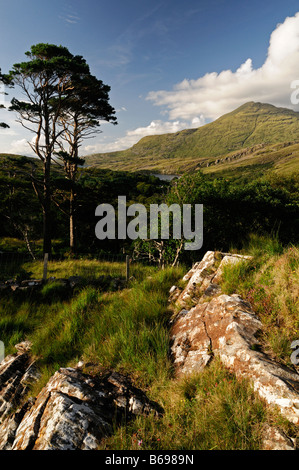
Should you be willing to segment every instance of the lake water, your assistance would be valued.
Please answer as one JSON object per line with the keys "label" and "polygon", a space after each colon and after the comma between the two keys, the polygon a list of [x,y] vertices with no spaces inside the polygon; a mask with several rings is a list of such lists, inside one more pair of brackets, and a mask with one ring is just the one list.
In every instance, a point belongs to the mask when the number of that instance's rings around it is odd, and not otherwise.
{"label": "lake water", "polygon": [[151,174],[154,176],[160,179],[161,180],[166,181],[170,181],[174,178],[179,176],[178,175],[174,175],[162,174]]}

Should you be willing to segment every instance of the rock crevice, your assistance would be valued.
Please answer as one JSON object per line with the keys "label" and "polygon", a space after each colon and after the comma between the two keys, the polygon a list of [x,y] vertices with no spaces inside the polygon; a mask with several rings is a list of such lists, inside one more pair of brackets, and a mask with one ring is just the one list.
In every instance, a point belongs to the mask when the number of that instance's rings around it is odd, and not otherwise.
{"label": "rock crevice", "polygon": [[4,410],[1,417],[0,432],[0,450],[90,450],[98,448],[102,439],[112,433],[115,425],[136,415],[153,413],[158,416],[163,412],[162,408],[157,404],[149,400],[144,392],[133,386],[127,377],[115,372],[108,372],[102,378],[83,373],[79,368],[62,368],[54,374],[35,399],[29,399],[14,413],[12,413],[11,396],[7,394],[7,383],[13,378],[8,373],[9,367],[13,374],[15,387],[14,398],[18,393],[18,405],[21,397],[25,398],[28,390],[28,385],[39,379],[37,375],[29,374],[30,365],[30,344],[27,350],[7,357],[2,366],[3,376],[0,368],[0,396]]}

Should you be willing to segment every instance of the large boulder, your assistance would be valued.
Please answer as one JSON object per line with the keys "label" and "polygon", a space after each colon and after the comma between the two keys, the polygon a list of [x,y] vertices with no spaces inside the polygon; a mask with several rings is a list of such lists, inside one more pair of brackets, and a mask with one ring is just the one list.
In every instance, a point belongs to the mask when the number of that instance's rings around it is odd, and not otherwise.
{"label": "large boulder", "polygon": [[184,278],[188,282],[185,288],[173,302],[174,312],[171,322],[171,349],[177,376],[179,376],[202,371],[214,356],[218,356],[225,365],[239,377],[247,377],[252,383],[255,391],[270,405],[278,407],[282,414],[293,423],[299,424],[299,375],[295,370],[291,370],[272,360],[262,352],[257,335],[262,326],[250,304],[237,295],[228,296],[221,293],[220,283],[224,265],[228,263],[237,263],[243,260],[248,261],[250,257],[211,252],[207,252],[202,261],[194,265]]}
{"label": "large boulder", "polygon": [[275,450],[284,451],[293,450],[297,450],[297,446],[296,439],[288,437],[282,430],[275,427],[272,427],[268,425],[265,425],[263,431],[263,450]]}
{"label": "large boulder", "polygon": [[239,377],[245,377],[251,380],[254,387],[258,394],[270,404],[278,406],[282,414],[295,424],[299,424],[299,375],[292,371],[273,361],[259,350],[259,341],[256,334],[262,325],[248,303],[243,301],[238,295],[227,296],[223,294],[207,302],[199,304],[178,317],[172,326],[171,331],[172,344],[171,349],[177,374],[179,376],[201,371],[207,365],[214,355],[218,356],[225,365]]}
{"label": "large boulder", "polygon": [[60,368],[51,378],[35,399],[25,403],[17,412],[5,418],[0,426],[0,450],[90,450],[97,449],[103,437],[107,436],[113,431],[114,425],[135,415],[153,413],[157,416],[163,411],[158,405],[150,401],[143,392],[132,385],[128,378],[115,372],[110,373],[101,378],[85,374],[78,368]]}

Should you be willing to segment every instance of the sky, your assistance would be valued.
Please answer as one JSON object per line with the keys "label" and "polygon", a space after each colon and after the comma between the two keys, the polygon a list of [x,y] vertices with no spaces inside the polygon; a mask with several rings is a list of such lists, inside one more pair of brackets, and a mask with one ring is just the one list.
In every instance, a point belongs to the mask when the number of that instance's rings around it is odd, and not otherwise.
{"label": "sky", "polygon": [[[0,0],[0,67],[3,73],[7,73],[15,63],[26,60],[25,52],[33,45],[41,42],[65,46],[75,55],[82,55],[90,67],[92,74],[110,86],[110,104],[115,108],[118,126],[106,122],[101,125],[101,132],[94,139],[83,142],[81,156],[94,153],[122,150],[130,147],[147,135],[162,134],[201,126],[249,101],[257,101],[285,107],[299,111],[299,106],[291,102],[292,85],[297,79],[299,87],[299,0],[250,0],[113,0],[80,0],[25,0],[14,0],[6,1]],[[16,114],[0,109],[0,120],[10,125],[9,129],[0,130],[0,152],[33,155],[28,142],[34,137],[16,121]],[[12,90],[8,96],[0,95],[0,102],[8,106],[11,98],[17,95],[17,90]]]}

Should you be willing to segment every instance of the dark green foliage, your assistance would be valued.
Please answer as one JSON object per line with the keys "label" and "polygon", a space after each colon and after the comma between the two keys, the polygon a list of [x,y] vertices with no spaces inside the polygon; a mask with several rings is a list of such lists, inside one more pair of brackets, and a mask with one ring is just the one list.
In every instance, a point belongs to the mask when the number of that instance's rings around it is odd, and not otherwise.
{"label": "dark green foliage", "polygon": [[[122,245],[117,241],[100,241],[96,239],[94,231],[96,222],[95,209],[100,203],[109,203],[117,207],[117,199],[119,195],[126,195],[128,204],[139,202],[146,205],[161,199],[167,184],[162,184],[156,177],[145,175],[84,168],[78,169],[80,180],[74,184],[77,195],[78,213],[77,211],[78,225],[77,233],[78,239],[78,251],[87,253],[105,251],[120,253]],[[42,255],[41,245],[39,241],[42,236],[42,211],[28,175],[33,164],[36,168],[36,174],[38,178],[42,171],[39,160],[25,157],[0,155],[0,195],[1,199],[0,216],[2,223],[0,227],[0,237],[7,238],[7,243],[0,245],[0,251],[16,251],[16,245],[14,241],[9,248],[8,237],[24,240],[22,230],[27,227],[29,240],[32,244],[32,248],[36,255]],[[68,216],[53,205],[52,212],[52,233],[54,238],[53,249],[54,254],[59,250],[64,253],[69,247]],[[68,196],[70,189],[70,183],[64,176],[63,171],[58,168],[53,167],[51,179],[51,184],[55,191],[55,200],[66,213],[68,212]],[[130,247],[130,241],[123,246]],[[25,243],[22,251],[27,251]],[[55,240],[60,240],[59,245]]]}
{"label": "dark green foliage", "polygon": [[[143,204],[148,208],[150,203],[159,203],[204,204],[204,244],[200,252],[181,250],[180,261],[188,263],[199,259],[206,250],[219,250],[228,251],[233,245],[236,249],[242,246],[251,233],[276,235],[279,243],[286,245],[290,243],[298,244],[299,223],[298,208],[299,181],[297,175],[285,177],[272,174],[268,176],[250,180],[238,180],[208,177],[200,172],[185,176],[171,183],[161,181],[155,177],[144,174],[120,172],[83,167],[78,170],[80,177],[76,183],[78,230],[77,234],[78,252],[89,253],[119,253],[123,252],[132,253],[135,243],[130,240],[98,240],[94,232],[96,223],[95,210],[100,203],[110,203],[117,210],[118,196],[126,196],[128,205],[138,202]],[[0,157],[0,192],[2,203],[0,209],[0,214],[3,222],[0,227],[0,236],[24,239],[22,230],[27,227],[30,241],[35,241],[41,238],[41,211],[30,181],[22,173],[22,168],[28,169],[34,160],[23,157]],[[60,253],[66,252],[68,248],[68,217],[55,206],[52,211],[54,240],[60,241]],[[51,183],[56,192],[56,201],[67,212],[70,187],[62,172],[57,169],[52,175]],[[178,240],[170,240],[165,242],[165,261],[172,264],[176,252]],[[36,171],[40,172],[38,164]]]}
{"label": "dark green foliage", "polygon": [[[282,244],[298,243],[299,223],[299,176],[286,177],[274,175],[242,182],[220,178],[209,178],[198,172],[197,174],[184,176],[174,184],[169,196],[169,202],[173,203],[181,199],[185,203],[196,204],[204,204],[204,243],[202,252],[209,250],[220,250],[227,251],[232,247],[240,249],[252,233],[275,235]],[[193,254],[198,258],[198,253]]]}

